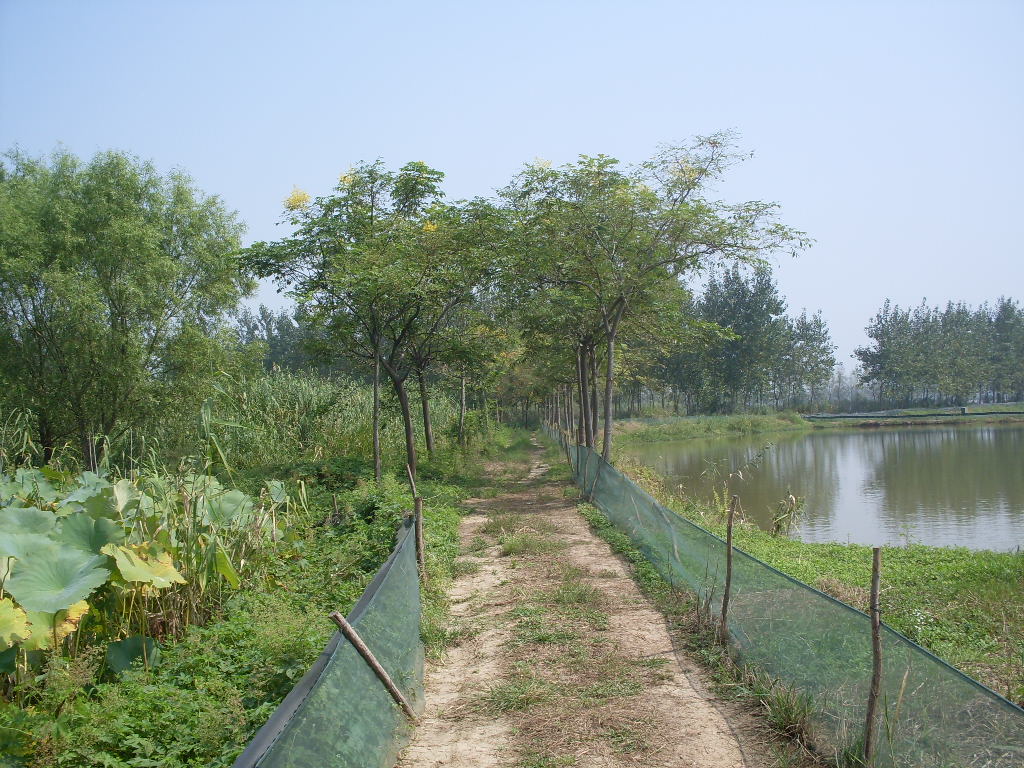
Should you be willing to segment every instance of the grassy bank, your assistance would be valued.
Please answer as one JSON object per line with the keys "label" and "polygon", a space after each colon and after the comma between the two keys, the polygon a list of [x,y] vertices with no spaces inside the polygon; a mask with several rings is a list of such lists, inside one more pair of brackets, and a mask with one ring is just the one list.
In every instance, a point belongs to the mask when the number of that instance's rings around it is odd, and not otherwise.
{"label": "grassy bank", "polygon": [[913,426],[1006,423],[1024,423],[1024,413],[1020,404],[974,406],[968,407],[968,415],[962,415],[959,408],[901,410],[809,419],[795,412],[784,412],[773,414],[742,414],[675,417],[656,417],[616,421],[615,439],[620,444],[654,443],[699,438],[820,429],[864,428]]}
{"label": "grassy bank", "polygon": [[730,435],[738,435],[811,429],[810,423],[794,412],[762,415],[749,414],[671,417],[617,421],[615,427],[615,439],[620,444],[657,442]]}
{"label": "grassy bank", "polygon": [[[913,544],[906,547],[883,547],[882,605],[884,620],[898,631],[996,691],[1019,704],[1024,703],[1024,553],[1003,553]],[[872,548],[858,544],[806,543],[764,532],[753,523],[743,522],[735,527],[734,538],[737,547],[790,575],[863,611],[868,607]],[[621,467],[642,487],[671,509],[717,534],[724,536],[726,511],[665,494],[663,480],[647,468],[628,463]]]}

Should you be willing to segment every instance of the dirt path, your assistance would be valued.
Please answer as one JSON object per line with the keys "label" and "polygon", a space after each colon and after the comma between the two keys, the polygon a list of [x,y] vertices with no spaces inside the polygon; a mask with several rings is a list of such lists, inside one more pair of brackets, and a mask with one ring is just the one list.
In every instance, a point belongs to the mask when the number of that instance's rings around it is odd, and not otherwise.
{"label": "dirt path", "polygon": [[514,766],[518,768],[649,766],[653,768],[759,768],[773,764],[767,744],[743,712],[729,713],[729,721],[703,685],[698,668],[676,654],[663,618],[641,594],[626,567],[578,514],[565,486],[548,480],[539,448],[528,476],[513,491],[492,499],[469,500],[472,511],[463,521],[461,571],[450,592],[452,619],[462,640],[449,649],[443,662],[427,664],[425,716],[399,764],[403,768]]}

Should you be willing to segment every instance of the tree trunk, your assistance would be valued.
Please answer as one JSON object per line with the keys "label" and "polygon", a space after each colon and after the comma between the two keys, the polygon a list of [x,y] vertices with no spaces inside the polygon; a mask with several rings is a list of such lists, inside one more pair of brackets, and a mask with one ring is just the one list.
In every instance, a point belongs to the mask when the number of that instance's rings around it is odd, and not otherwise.
{"label": "tree trunk", "polygon": [[415,441],[415,436],[409,398],[405,384],[405,380],[391,374],[393,386],[401,408],[404,428],[406,445],[407,463],[412,480],[415,481],[417,470],[417,457]]}
{"label": "tree trunk", "polygon": [[379,352],[375,352],[373,382],[373,426],[373,456],[375,480],[379,487],[382,481],[382,464],[380,430],[380,357]]}
{"label": "tree trunk", "polygon": [[588,391],[587,373],[589,367],[587,361],[587,350],[585,346],[581,346],[577,356],[578,380],[580,392],[580,429],[579,442],[583,445],[590,447],[593,442],[593,435],[591,431],[590,402]]}
{"label": "tree trunk", "polygon": [[604,415],[602,455],[605,461],[611,462],[611,447],[613,424],[612,406],[614,374],[614,353],[615,335],[614,331],[608,334],[606,350],[606,363],[604,401]]}
{"label": "tree trunk", "polygon": [[590,397],[591,403],[590,407],[591,423],[591,440],[590,447],[596,450],[599,427],[598,416],[599,410],[598,387],[597,383],[598,379],[598,367],[596,351],[596,347],[591,347],[589,353],[588,357],[590,369],[589,371],[590,379]]}
{"label": "tree trunk", "polygon": [[428,455],[432,456],[434,452],[435,447],[429,408],[428,394],[425,379],[425,372],[421,371],[417,371],[417,376],[421,401],[426,448]]}
{"label": "tree trunk", "polygon": [[461,376],[460,408],[458,426],[458,441],[460,446],[465,446],[466,442],[465,437],[466,398],[466,376]]}

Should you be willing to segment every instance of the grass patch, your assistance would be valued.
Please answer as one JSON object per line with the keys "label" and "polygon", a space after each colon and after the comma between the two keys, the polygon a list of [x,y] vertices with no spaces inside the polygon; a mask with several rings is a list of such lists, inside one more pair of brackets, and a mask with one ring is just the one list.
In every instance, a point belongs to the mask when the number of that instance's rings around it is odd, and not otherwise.
{"label": "grass patch", "polygon": [[724,435],[735,435],[811,429],[811,424],[794,411],[767,415],[749,414],[678,417],[657,417],[645,419],[618,421],[615,426],[616,440],[619,444],[661,442]]}
{"label": "grass patch", "polygon": [[497,714],[521,711],[549,700],[555,695],[554,685],[534,674],[529,665],[520,663],[515,668],[510,679],[489,688],[481,697],[481,705],[488,713]]}
{"label": "grass patch", "polygon": [[498,538],[502,556],[523,556],[540,555],[557,551],[565,547],[564,543],[535,533],[521,531],[502,534]]}

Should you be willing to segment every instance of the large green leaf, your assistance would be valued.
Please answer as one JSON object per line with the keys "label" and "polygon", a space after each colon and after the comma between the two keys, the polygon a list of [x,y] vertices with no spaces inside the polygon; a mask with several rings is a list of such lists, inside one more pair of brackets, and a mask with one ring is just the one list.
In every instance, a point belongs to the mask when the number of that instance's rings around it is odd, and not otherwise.
{"label": "large green leaf", "polygon": [[35,551],[17,563],[12,576],[5,585],[6,589],[26,611],[35,612],[56,613],[84,600],[108,579],[110,571],[100,566],[107,561],[104,557],[54,543],[50,551]]}
{"label": "large green leaf", "polygon": [[0,557],[14,557],[20,560],[32,559],[38,551],[44,558],[50,555],[56,543],[47,535],[36,533],[0,533]]}
{"label": "large green leaf", "polygon": [[51,647],[55,639],[59,642],[76,630],[82,618],[89,610],[89,604],[84,600],[70,606],[65,610],[54,612],[27,612],[31,632],[31,636],[22,644],[27,651],[37,651]]}
{"label": "large green leaf", "polygon": [[114,486],[114,495],[116,507],[119,514],[123,517],[129,517],[138,509],[142,494],[136,486],[128,479],[121,479]]}
{"label": "large green leaf", "polygon": [[129,669],[135,661],[142,661],[147,668],[158,666],[160,661],[160,651],[159,647],[153,638],[134,635],[108,644],[105,656],[106,665],[112,672],[119,675]]}
{"label": "large green leaf", "polygon": [[213,497],[207,497],[206,502],[207,515],[210,523],[219,526],[229,526],[235,524],[243,524],[249,520],[253,506],[252,499],[242,491],[232,490]]}
{"label": "large green leaf", "polygon": [[16,533],[20,534],[29,533],[47,534],[56,526],[57,518],[54,513],[33,507],[7,507],[0,510],[0,533]]}
{"label": "large green leaf", "polygon": [[125,537],[124,530],[121,525],[105,518],[95,519],[84,513],[75,513],[65,519],[59,533],[55,538],[59,541],[77,549],[95,554],[100,554],[103,547],[109,543],[122,543]]}
{"label": "large green leaf", "polygon": [[15,473],[13,480],[16,489],[16,495],[28,500],[33,500],[48,503],[55,501],[60,495],[47,478],[40,470],[33,468],[19,468]]}
{"label": "large green leaf", "polygon": [[184,579],[174,567],[169,554],[149,555],[136,552],[126,547],[109,544],[101,551],[114,558],[121,577],[126,581],[150,584],[154,587],[160,589],[168,587],[175,583],[186,583]]}
{"label": "large green leaf", "polygon": [[16,605],[9,598],[0,599],[0,647],[5,649],[27,639],[31,635],[28,624],[28,618],[24,610]]}
{"label": "large green leaf", "polygon": [[94,517],[110,517],[114,515],[115,511],[113,490],[111,484],[105,479],[87,471],[78,478],[79,486],[60,502],[60,509],[68,513],[75,512],[85,512]]}
{"label": "large green leaf", "polygon": [[237,589],[240,585],[240,579],[237,572],[231,563],[225,551],[221,547],[217,546],[214,558],[216,569],[221,576],[227,581],[232,588]]}
{"label": "large green leaf", "polygon": [[283,482],[279,480],[266,480],[266,485],[271,501],[277,504],[285,503],[287,499],[287,493]]}
{"label": "large green leaf", "polygon": [[8,650],[0,652],[0,674],[13,675],[16,670],[17,652],[19,647],[15,646],[11,646]]}

